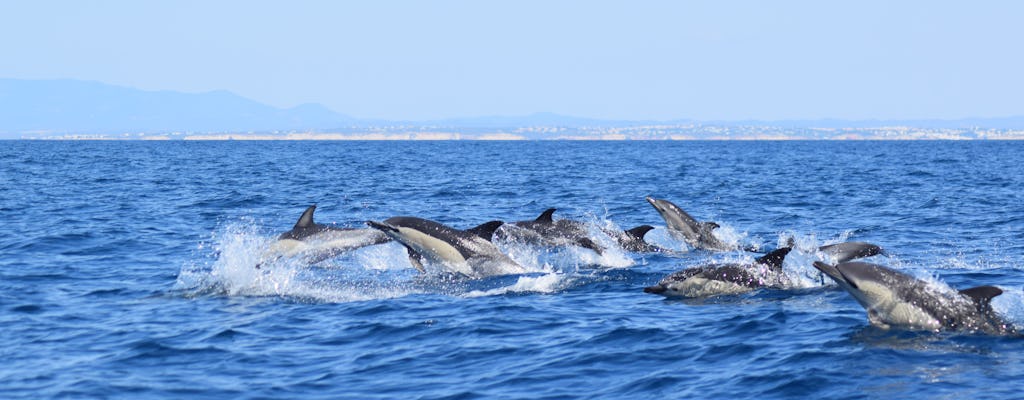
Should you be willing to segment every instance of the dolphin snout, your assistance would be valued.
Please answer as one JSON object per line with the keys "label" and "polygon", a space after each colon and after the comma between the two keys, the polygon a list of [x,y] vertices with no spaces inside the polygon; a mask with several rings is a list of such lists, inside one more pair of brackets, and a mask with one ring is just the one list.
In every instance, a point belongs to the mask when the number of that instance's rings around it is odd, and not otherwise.
{"label": "dolphin snout", "polygon": [[661,285],[655,285],[653,286],[645,287],[643,291],[646,293],[655,294],[660,294],[664,293],[667,289],[665,286]]}
{"label": "dolphin snout", "polygon": [[392,226],[385,223],[378,222],[374,221],[366,221],[366,224],[372,228],[377,229],[384,232],[398,232],[397,228]]}

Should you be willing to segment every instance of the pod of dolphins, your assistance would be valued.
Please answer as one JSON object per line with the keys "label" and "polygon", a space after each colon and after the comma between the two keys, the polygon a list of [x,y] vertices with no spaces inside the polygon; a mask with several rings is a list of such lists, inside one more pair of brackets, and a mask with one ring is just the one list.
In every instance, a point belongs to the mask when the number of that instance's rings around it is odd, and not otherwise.
{"label": "pod of dolphins", "polygon": [[[526,269],[502,252],[493,242],[495,238],[551,248],[578,247],[602,254],[606,249],[592,238],[590,226],[580,221],[552,218],[556,209],[547,209],[536,219],[509,223],[492,221],[464,230],[419,217],[397,216],[381,221],[367,221],[368,228],[343,228],[315,223],[313,217],[316,205],[307,208],[292,229],[282,234],[264,253],[257,267],[281,258],[297,258],[311,264],[363,247],[395,241],[406,248],[411,265],[421,272],[428,273],[428,266],[449,274],[471,279],[491,276],[527,273]],[[867,311],[868,320],[872,325],[887,329],[892,327],[915,330],[977,332],[991,334],[1017,334],[1016,329],[992,310],[991,299],[1003,293],[995,286],[982,286],[956,291],[947,290],[912,276],[884,266],[854,260],[885,253],[878,245],[861,242],[844,242],[819,247],[818,251],[835,264],[815,260],[813,266],[847,292]],[[704,264],[672,273],[654,285],[644,288],[644,292],[668,297],[689,298],[747,293],[761,288],[784,289],[792,286],[783,269],[783,261],[792,248],[792,244],[767,253],[750,263]],[[716,223],[698,221],[669,200],[645,198],[663,218],[670,236],[695,249],[714,251],[756,250],[727,243],[715,236]],[[642,225],[625,231],[615,232],[600,228],[601,233],[611,237],[624,251],[671,254],[677,252],[646,242],[643,237],[654,227]]]}

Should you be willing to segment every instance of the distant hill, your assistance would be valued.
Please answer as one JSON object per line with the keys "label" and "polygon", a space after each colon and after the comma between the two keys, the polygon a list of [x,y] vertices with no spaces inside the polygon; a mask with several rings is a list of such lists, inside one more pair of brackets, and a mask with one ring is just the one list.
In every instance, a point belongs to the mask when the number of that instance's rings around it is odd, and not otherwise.
{"label": "distant hill", "polygon": [[355,121],[351,117],[334,112],[320,105],[309,104],[287,109],[280,109],[253,101],[226,91],[216,91],[196,94],[168,91],[148,91],[94,82],[71,80],[26,80],[0,79],[0,137],[18,137],[27,133],[86,133],[169,132],[180,131],[203,132],[224,132],[321,129],[347,125]]}
{"label": "distant hill", "polygon": [[[275,108],[225,91],[216,91],[195,94],[170,91],[149,91],[95,82],[72,80],[32,80],[0,79],[0,138],[49,137],[88,134],[116,137],[126,133],[160,134],[177,132],[196,133],[231,133],[287,131],[310,132],[354,132],[383,127],[393,132],[440,129],[446,131],[492,133],[520,128],[551,127],[571,130],[647,126],[698,126],[687,132],[716,131],[699,127],[722,127],[742,131],[748,127],[767,127],[778,130],[794,130],[820,128],[842,128],[869,129],[879,127],[908,127],[924,129],[955,129],[968,130],[985,129],[1024,130],[1024,116],[997,118],[976,118],[949,120],[791,120],[703,121],[699,120],[631,121],[573,117],[550,113],[538,113],[522,116],[501,116],[462,118],[428,121],[412,121],[357,119],[335,112],[317,104],[308,104],[288,109]],[[531,133],[520,133],[526,138],[543,139],[568,133],[536,130]]]}

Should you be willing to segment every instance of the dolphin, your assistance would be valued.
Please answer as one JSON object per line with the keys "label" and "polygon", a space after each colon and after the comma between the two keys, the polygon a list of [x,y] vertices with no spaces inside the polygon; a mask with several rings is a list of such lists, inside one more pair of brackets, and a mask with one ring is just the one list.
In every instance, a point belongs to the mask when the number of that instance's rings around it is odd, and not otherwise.
{"label": "dolphin", "polygon": [[726,243],[715,237],[712,231],[720,226],[714,222],[699,222],[676,205],[667,200],[646,197],[647,201],[655,208],[665,221],[670,234],[674,237],[685,242],[694,248],[718,251],[736,250],[737,247]]}
{"label": "dolphin", "polygon": [[518,221],[513,223],[506,227],[501,229],[500,235],[505,238],[552,247],[577,246],[593,250],[600,255],[604,252],[605,248],[592,240],[589,236],[589,229],[586,223],[567,219],[553,220],[554,207],[546,210],[534,220]]}
{"label": "dolphin", "polygon": [[655,285],[644,288],[645,293],[658,294],[668,297],[684,297],[689,298],[731,294],[739,294],[749,292],[759,288],[784,288],[789,282],[782,271],[783,261],[792,248],[783,247],[756,259],[754,264],[712,264],[686,269],[670,274]]}
{"label": "dolphin", "polygon": [[619,245],[623,250],[640,253],[674,253],[673,250],[668,249],[648,243],[644,239],[647,232],[655,228],[650,225],[641,225],[617,234],[608,233],[616,239]]}
{"label": "dolphin", "polygon": [[469,230],[458,230],[434,221],[415,217],[401,216],[390,218],[382,222],[366,221],[369,226],[383,233],[406,247],[412,266],[425,273],[424,260],[436,264],[447,270],[472,278],[500,275],[526,273],[525,269],[499,250],[490,240],[495,230],[503,224],[501,221],[492,221]]}
{"label": "dolphin", "polygon": [[378,230],[367,228],[343,228],[315,223],[314,216],[316,205],[311,205],[302,214],[292,229],[279,235],[276,241],[270,245],[261,258],[265,260],[271,260],[287,257],[301,256],[306,262],[313,264],[335,256],[342,253],[367,246],[390,242],[390,238]]}
{"label": "dolphin", "polygon": [[956,291],[941,288],[904,273],[879,265],[861,262],[847,262],[833,265],[818,261],[812,265],[835,281],[866,309],[869,322],[873,325],[886,329],[897,327],[915,330],[980,332],[994,334],[1016,333],[1015,329],[996,314],[990,304],[992,298],[1004,292],[995,286],[982,286]]}
{"label": "dolphin", "polygon": [[[844,263],[848,261],[886,254],[886,251],[877,245],[873,245],[865,241],[845,241],[838,243],[833,243],[833,245],[826,245],[818,248],[818,252],[834,261],[838,263]],[[796,240],[791,236],[787,246],[790,247],[796,247]]]}

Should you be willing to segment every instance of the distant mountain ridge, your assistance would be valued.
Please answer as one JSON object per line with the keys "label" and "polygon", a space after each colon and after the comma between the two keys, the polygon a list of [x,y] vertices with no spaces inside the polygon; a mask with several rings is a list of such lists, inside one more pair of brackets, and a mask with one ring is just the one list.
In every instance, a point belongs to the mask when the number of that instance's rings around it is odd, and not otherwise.
{"label": "distant mountain ridge", "polygon": [[28,80],[0,79],[0,133],[7,136],[35,132],[86,133],[157,132],[188,131],[203,132],[291,130],[314,129],[351,124],[355,119],[330,110],[318,104],[308,104],[288,109],[279,109],[224,91],[216,91],[195,94],[169,91],[148,91],[94,82],[71,80]]}
{"label": "distant mountain ridge", "polygon": [[228,133],[233,132],[310,131],[327,131],[340,128],[355,129],[363,127],[402,126],[435,127],[454,129],[522,128],[533,127],[619,127],[653,125],[697,125],[730,127],[757,126],[800,129],[817,128],[861,128],[903,126],[932,129],[1024,129],[1024,116],[946,120],[841,120],[837,119],[765,121],[761,120],[729,121],[705,121],[681,119],[668,121],[612,120],[573,117],[550,113],[537,113],[524,116],[498,116],[448,119],[431,121],[408,121],[357,119],[331,110],[319,104],[307,104],[287,109],[276,108],[226,91],[215,91],[203,93],[185,93],[173,91],[149,91],[89,81],[0,79],[0,138],[14,138],[35,134],[98,134],[192,132]]}

